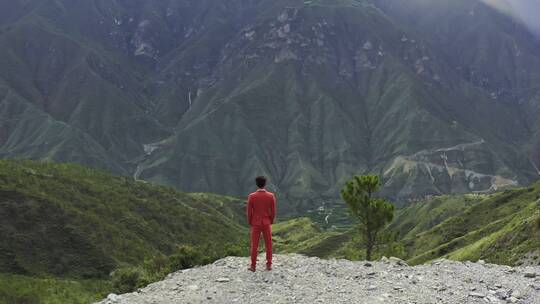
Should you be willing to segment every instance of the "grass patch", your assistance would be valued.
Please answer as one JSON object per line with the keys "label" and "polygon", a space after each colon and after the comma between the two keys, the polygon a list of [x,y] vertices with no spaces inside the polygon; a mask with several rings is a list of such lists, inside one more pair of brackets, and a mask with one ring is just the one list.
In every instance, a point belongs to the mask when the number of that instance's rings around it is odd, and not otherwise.
{"label": "grass patch", "polygon": [[35,278],[26,276],[0,273],[0,304],[87,304],[104,298],[111,289],[111,285],[108,281],[102,280],[68,280],[52,278]]}

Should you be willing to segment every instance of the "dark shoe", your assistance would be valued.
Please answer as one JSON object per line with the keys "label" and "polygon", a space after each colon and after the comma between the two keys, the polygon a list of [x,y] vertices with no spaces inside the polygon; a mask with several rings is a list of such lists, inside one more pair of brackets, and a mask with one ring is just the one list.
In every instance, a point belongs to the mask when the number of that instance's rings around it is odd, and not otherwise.
{"label": "dark shoe", "polygon": [[254,272],[256,271],[256,268],[252,266],[248,268],[249,271]]}
{"label": "dark shoe", "polygon": [[272,270],[272,266],[271,265],[267,265],[266,268],[267,271],[271,271]]}

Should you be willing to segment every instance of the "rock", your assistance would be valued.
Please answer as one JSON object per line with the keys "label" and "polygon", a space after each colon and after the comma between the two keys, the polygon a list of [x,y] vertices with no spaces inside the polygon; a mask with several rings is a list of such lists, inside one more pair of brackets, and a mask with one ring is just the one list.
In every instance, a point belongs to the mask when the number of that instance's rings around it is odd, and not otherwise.
{"label": "rock", "polygon": [[513,290],[511,294],[512,297],[518,298],[518,299],[522,297],[521,293],[517,290]]}
{"label": "rock", "polygon": [[437,265],[437,266],[442,264],[445,260],[443,259],[438,259],[434,261],[433,260],[432,265]]}
{"label": "rock", "polygon": [[372,267],[372,264],[368,262],[367,262],[363,264],[365,265],[363,266],[368,267]]}
{"label": "rock", "polygon": [[121,296],[113,293],[112,293],[107,296],[107,300],[111,301],[113,303],[119,303],[122,298]]}
{"label": "rock", "polygon": [[506,292],[502,291],[497,291],[495,294],[499,299],[506,300],[509,296]]}
{"label": "rock", "polygon": [[509,303],[517,303],[518,301],[518,299],[514,297],[509,297],[506,301]]}
{"label": "rock", "polygon": [[213,265],[219,266],[223,266],[226,265],[226,262],[223,258],[222,260],[218,260],[213,263]]}
{"label": "rock", "polygon": [[371,50],[373,47],[372,43],[369,40],[365,42],[363,46],[363,49],[366,50]]}
{"label": "rock", "polygon": [[528,271],[530,272],[527,272],[523,275],[527,278],[534,278],[538,275],[534,272]]}
{"label": "rock", "polygon": [[480,298],[485,298],[486,296],[487,295],[477,292],[472,292],[468,295],[471,297]]}
{"label": "rock", "polygon": [[408,266],[408,264],[403,260],[396,257],[390,257],[389,260],[391,262],[393,262],[401,266]]}
{"label": "rock", "polygon": [[[355,262],[335,259],[327,260],[302,256],[297,254],[285,255],[275,254],[274,261],[276,266],[271,272],[259,271],[255,273],[248,272],[245,265],[249,262],[247,257],[230,257],[221,262],[191,269],[185,272],[177,272],[163,281],[154,283],[144,288],[144,292],[139,292],[109,296],[98,304],[167,304],[240,303],[244,304],[267,303],[295,303],[302,304],[325,303],[448,303],[470,304],[489,303],[538,303],[537,279],[524,278],[525,271],[539,273],[538,269],[531,267],[526,268],[518,267],[516,274],[508,274],[509,267],[491,264],[486,268],[477,263],[464,263],[441,259],[439,265],[431,264],[396,268],[397,259],[388,258],[388,262],[369,262],[370,266],[365,266],[366,262]],[[258,261],[264,260],[261,256]]]}

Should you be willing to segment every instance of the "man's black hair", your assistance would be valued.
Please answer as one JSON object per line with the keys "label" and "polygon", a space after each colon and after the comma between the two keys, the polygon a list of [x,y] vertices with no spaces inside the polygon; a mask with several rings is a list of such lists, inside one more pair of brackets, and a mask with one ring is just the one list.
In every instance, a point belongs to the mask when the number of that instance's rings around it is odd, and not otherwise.
{"label": "man's black hair", "polygon": [[266,177],[262,176],[257,176],[255,180],[257,187],[261,188],[265,187],[267,181]]}

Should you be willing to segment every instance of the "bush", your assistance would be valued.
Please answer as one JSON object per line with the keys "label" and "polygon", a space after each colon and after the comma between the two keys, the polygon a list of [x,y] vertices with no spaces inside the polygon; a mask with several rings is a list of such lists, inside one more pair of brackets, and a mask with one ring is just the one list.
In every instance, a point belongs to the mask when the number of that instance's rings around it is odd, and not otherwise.
{"label": "bush", "polygon": [[399,240],[399,232],[390,232],[382,234],[381,238],[383,239],[383,243],[382,247],[379,251],[382,256],[404,258],[406,257],[405,248],[403,244]]}
{"label": "bush", "polygon": [[114,290],[117,293],[125,293],[134,291],[150,283],[150,281],[147,277],[146,273],[142,269],[135,267],[124,267],[126,268],[121,268],[114,271],[111,276],[111,279]]}
{"label": "bush", "polygon": [[148,274],[149,277],[153,280],[159,280],[170,272],[169,265],[169,257],[168,257],[161,253],[159,253],[154,256],[145,260],[143,264],[144,269]]}
{"label": "bush", "polygon": [[131,292],[152,282],[162,280],[168,274],[180,270],[190,268],[201,265],[209,264],[225,256],[247,256],[247,245],[243,244],[221,244],[218,246],[211,246],[197,247],[189,245],[183,245],[177,246],[173,253],[169,256],[159,253],[145,260],[141,267],[125,267],[115,270],[111,275],[114,292],[119,293]]}
{"label": "bush", "polygon": [[[249,243],[241,243],[239,244],[230,244],[225,246],[224,255],[225,256],[236,256],[240,257],[249,255]],[[222,257],[217,257],[217,259],[221,258]]]}
{"label": "bush", "polygon": [[186,245],[182,245],[177,247],[175,251],[169,258],[169,268],[170,272],[179,270],[193,267],[198,265],[202,265],[204,258],[202,253],[199,249],[192,246]]}

